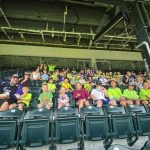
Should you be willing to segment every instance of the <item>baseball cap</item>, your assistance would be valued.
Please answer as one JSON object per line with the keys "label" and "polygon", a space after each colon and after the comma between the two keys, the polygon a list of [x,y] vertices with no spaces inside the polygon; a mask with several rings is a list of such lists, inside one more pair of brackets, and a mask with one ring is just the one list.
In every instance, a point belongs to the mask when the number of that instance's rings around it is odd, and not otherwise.
{"label": "baseball cap", "polygon": [[14,78],[15,77],[19,78],[18,74],[14,74],[10,77]]}
{"label": "baseball cap", "polygon": [[135,82],[130,82],[129,81],[128,86],[135,86]]}
{"label": "baseball cap", "polygon": [[96,84],[97,86],[102,85],[102,83],[99,79],[97,82],[96,80]]}
{"label": "baseball cap", "polygon": [[29,72],[25,72],[24,75],[30,75],[30,73]]}

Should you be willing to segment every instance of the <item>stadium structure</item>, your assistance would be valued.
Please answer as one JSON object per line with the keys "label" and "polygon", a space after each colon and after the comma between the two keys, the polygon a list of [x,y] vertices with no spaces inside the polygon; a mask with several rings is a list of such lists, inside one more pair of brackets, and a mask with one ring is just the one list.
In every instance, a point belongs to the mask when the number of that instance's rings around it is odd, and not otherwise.
{"label": "stadium structure", "polygon": [[[13,74],[18,74],[21,78],[25,72],[33,71],[37,65],[43,63],[56,65],[56,68],[62,70],[63,68],[79,70],[83,70],[89,68],[106,72],[120,72],[124,73],[129,70],[134,72],[147,73],[147,79],[150,79],[150,0],[0,0],[0,84],[2,79],[8,81]],[[61,109],[57,109],[57,104],[55,103],[52,109],[48,110],[44,108],[36,109],[37,104],[36,100],[42,85],[41,81],[31,83],[30,87],[36,98],[32,101],[31,109],[26,108],[24,112],[17,109],[10,109],[6,111],[0,111],[0,149],[21,150],[27,149],[32,150],[69,150],[73,149],[84,150],[101,150],[105,149],[112,150],[141,150],[147,140],[148,141],[143,150],[150,150],[150,144],[148,140],[150,136],[150,105],[146,106],[141,105],[124,108],[116,106],[104,106],[100,108],[93,106],[84,107],[79,113],[74,101],[71,102],[71,107],[65,107]],[[69,98],[73,99],[71,94]]]}

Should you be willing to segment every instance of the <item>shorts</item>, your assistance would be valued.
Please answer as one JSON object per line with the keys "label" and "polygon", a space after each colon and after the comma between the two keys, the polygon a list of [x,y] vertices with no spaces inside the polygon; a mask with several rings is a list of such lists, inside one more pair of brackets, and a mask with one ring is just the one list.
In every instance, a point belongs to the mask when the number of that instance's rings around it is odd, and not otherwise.
{"label": "shorts", "polygon": [[113,97],[108,98],[111,100],[109,101],[114,100],[117,102],[118,101],[119,103],[120,99]]}
{"label": "shorts", "polygon": [[97,103],[97,101],[102,101],[102,103],[106,105],[109,104],[110,101],[107,99],[104,99],[100,100],[94,100],[93,103],[95,106]]}
{"label": "shorts", "polygon": [[42,101],[42,103],[43,107],[47,105],[47,104],[51,106],[52,108],[53,104],[52,102],[48,102]]}
{"label": "shorts", "polygon": [[22,104],[26,107],[30,107],[28,105],[22,102],[20,102],[16,105]]}
{"label": "shorts", "polygon": [[0,99],[0,107],[4,102],[8,102],[9,105],[14,103],[14,101],[10,99]]}

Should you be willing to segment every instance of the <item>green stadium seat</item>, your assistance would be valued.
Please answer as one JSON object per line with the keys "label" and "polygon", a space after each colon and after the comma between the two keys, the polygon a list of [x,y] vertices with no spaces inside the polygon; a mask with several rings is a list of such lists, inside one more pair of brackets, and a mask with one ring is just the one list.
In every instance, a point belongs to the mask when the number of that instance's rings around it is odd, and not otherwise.
{"label": "green stadium seat", "polygon": [[14,147],[16,145],[17,149],[18,147],[18,143],[20,132],[20,128],[24,113],[24,112],[17,109],[11,109],[11,110],[0,112],[0,149],[4,149]]}
{"label": "green stadium seat", "polygon": [[80,120],[78,116],[66,116],[68,117],[64,116],[66,117],[57,117],[55,121],[56,133],[56,142],[59,143],[64,143],[62,144],[68,143],[72,143],[79,140],[80,138]]}
{"label": "green stadium seat", "polygon": [[129,114],[140,113],[146,113],[146,110],[144,106],[140,106],[133,105],[129,106],[125,108],[127,113]]}
{"label": "green stadium seat", "polygon": [[126,114],[126,112],[124,108],[125,107],[117,106],[106,106],[105,108],[104,106],[105,113],[108,114]]}
{"label": "green stadium seat", "polygon": [[23,125],[21,138],[20,143],[22,145],[24,145],[28,147],[35,147],[44,145],[49,143],[50,139],[48,138],[50,137],[49,132],[50,132],[49,129],[50,127],[49,126],[50,122],[49,124],[49,119],[45,119],[41,118],[43,119],[34,119],[24,120]]}
{"label": "green stadium seat", "polygon": [[150,150],[150,140],[149,140],[147,141],[146,141],[144,145],[141,149],[142,150]]}
{"label": "green stadium seat", "polygon": [[92,105],[84,107],[83,107],[80,112],[80,113],[83,119],[86,115],[104,115],[104,113],[102,109],[103,108],[98,108],[94,106],[90,106]]}
{"label": "green stadium seat", "polygon": [[119,88],[120,88],[122,92],[129,87],[125,85],[120,85]]}
{"label": "green stadium seat", "polygon": [[94,140],[92,141],[98,140],[102,140],[106,138],[106,137],[110,135],[108,122],[108,118],[106,116],[94,115],[88,115],[86,116],[85,117],[85,138],[88,140]]}
{"label": "green stadium seat", "polygon": [[135,128],[133,121],[133,119],[131,115],[123,114],[125,115],[112,115],[111,120],[112,134],[114,138],[127,138],[131,135],[134,135],[136,133]]}
{"label": "green stadium seat", "polygon": [[76,113],[78,113],[76,108],[68,107],[63,107],[59,109],[56,109],[55,114],[55,116],[73,116],[78,114]]}
{"label": "green stadium seat", "polygon": [[16,143],[16,139],[15,136],[16,138],[17,123],[15,120],[0,120],[0,149],[4,149],[14,147]]}
{"label": "green stadium seat", "polygon": [[46,109],[34,109],[36,110],[28,111],[24,118],[22,132],[21,136],[21,140],[18,142],[23,146],[32,147],[36,147],[44,145],[49,143],[50,141],[50,131],[51,125],[50,121],[51,111]]}
{"label": "green stadium seat", "polygon": [[136,115],[137,123],[138,134],[141,136],[146,136],[150,135],[150,113],[146,113],[144,114],[138,114]]}

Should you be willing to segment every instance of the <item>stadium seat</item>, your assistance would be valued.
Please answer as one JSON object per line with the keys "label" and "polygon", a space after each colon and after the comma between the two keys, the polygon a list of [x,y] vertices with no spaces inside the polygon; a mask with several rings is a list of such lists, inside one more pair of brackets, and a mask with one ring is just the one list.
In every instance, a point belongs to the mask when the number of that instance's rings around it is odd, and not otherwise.
{"label": "stadium seat", "polygon": [[59,109],[56,109],[55,114],[55,116],[58,116],[56,117],[61,116],[73,116],[78,114],[76,113],[78,113],[76,108],[68,107],[63,107]]}
{"label": "stadium seat", "polygon": [[6,111],[0,112],[0,149],[4,149],[14,147],[16,145],[17,148],[18,146],[18,142],[20,133],[20,129],[22,120],[24,113],[24,112],[17,109],[10,109],[12,110],[8,110]]}
{"label": "stadium seat", "polygon": [[136,133],[135,128],[133,123],[133,119],[131,115],[127,115],[123,114],[125,115],[112,115],[111,120],[112,134],[114,138],[127,138],[131,135],[135,134]]}
{"label": "stadium seat", "polygon": [[84,107],[83,107],[80,112],[80,113],[83,119],[86,115],[104,115],[104,113],[102,109],[103,108],[98,108],[94,106],[90,106],[92,105]]}
{"label": "stadium seat", "polygon": [[136,115],[137,123],[137,127],[139,135],[143,136],[147,136],[150,135],[150,113],[147,113],[143,114],[138,114]]}
{"label": "stadium seat", "polygon": [[105,108],[104,106],[105,113],[108,114],[126,114],[124,107],[118,106],[106,106]]}
{"label": "stadium seat", "polygon": [[94,115],[88,115],[86,116],[85,117],[85,138],[88,140],[100,140],[104,139],[111,134],[109,132],[108,118],[106,116]]}
{"label": "stadium seat", "polygon": [[144,145],[141,149],[142,150],[150,150],[150,140],[149,140],[147,141],[146,141]]}
{"label": "stadium seat", "polygon": [[80,139],[80,120],[78,116],[66,116],[68,117],[64,116],[66,117],[57,117],[55,121],[56,133],[56,142],[59,143],[63,143],[63,144],[67,143],[71,143],[76,141]]}
{"label": "stadium seat", "polygon": [[37,102],[38,104],[37,99],[40,93],[41,89],[38,87],[30,87],[30,91],[32,94],[32,99],[30,103],[30,106],[33,107],[37,106]]}
{"label": "stadium seat", "polygon": [[146,110],[144,106],[140,106],[133,105],[129,106],[125,108],[127,113],[129,114],[138,113],[146,113]]}
{"label": "stadium seat", "polygon": [[50,131],[51,125],[50,121],[51,111],[46,109],[36,109],[34,110],[28,111],[24,118],[22,132],[21,136],[21,140],[19,142],[22,146],[33,147],[41,146],[49,143],[50,141]]}

